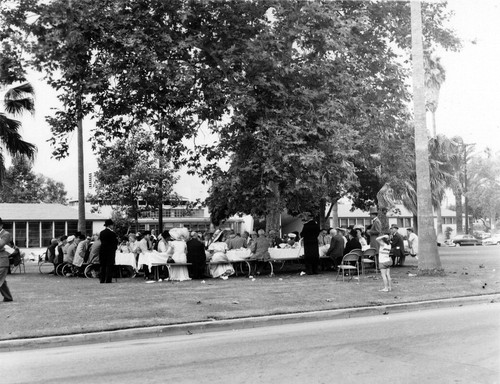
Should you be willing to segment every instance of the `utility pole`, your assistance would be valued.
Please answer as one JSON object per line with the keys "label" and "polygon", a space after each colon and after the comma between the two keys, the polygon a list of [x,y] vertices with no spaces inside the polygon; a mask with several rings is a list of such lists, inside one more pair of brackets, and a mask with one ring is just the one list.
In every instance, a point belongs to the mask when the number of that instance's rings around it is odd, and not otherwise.
{"label": "utility pole", "polygon": [[413,75],[413,91],[415,130],[415,146],[417,193],[417,202],[418,210],[417,217],[419,233],[419,258],[418,262],[419,273],[426,274],[442,273],[442,269],[437,248],[436,232],[434,228],[434,218],[431,194],[428,142],[428,133],[426,125],[425,82],[422,29],[421,3],[418,1],[410,0],[411,15],[412,53]]}

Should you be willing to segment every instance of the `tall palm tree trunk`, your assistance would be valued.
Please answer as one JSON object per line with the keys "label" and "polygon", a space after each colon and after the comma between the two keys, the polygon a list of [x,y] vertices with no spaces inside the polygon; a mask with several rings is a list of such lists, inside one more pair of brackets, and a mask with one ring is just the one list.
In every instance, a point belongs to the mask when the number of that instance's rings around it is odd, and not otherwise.
{"label": "tall palm tree trunk", "polygon": [[411,1],[412,58],[413,66],[413,91],[415,122],[415,137],[416,165],[418,217],[419,237],[419,274],[424,274],[441,273],[442,269],[437,249],[436,236],[432,206],[432,201],[430,183],[430,177],[428,143],[428,135],[426,125],[426,116],[425,95],[423,49],[421,5],[419,1]]}

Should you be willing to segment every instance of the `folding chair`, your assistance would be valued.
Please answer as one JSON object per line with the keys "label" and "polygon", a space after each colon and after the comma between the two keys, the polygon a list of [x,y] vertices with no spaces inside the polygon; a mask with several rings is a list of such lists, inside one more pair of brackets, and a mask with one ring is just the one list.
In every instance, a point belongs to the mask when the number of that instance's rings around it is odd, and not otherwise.
{"label": "folding chair", "polygon": [[351,251],[343,257],[341,264],[338,267],[338,271],[336,281],[340,273],[342,273],[343,281],[345,281],[345,275],[347,270],[349,276],[349,280],[351,280],[352,276],[351,272],[356,270],[358,278],[359,276],[359,265],[360,255],[356,252]]}
{"label": "folding chair", "polygon": [[363,272],[364,274],[364,266],[365,264],[374,265],[375,269],[375,272],[379,271],[378,264],[377,250],[373,248],[369,248],[364,251],[363,254],[361,261],[362,265]]}

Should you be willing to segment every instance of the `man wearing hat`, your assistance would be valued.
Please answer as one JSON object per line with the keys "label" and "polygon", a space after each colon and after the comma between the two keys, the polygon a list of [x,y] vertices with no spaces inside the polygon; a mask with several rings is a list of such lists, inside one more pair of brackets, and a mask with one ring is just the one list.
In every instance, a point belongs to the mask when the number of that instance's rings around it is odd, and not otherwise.
{"label": "man wearing hat", "polygon": [[390,228],[391,238],[391,250],[392,266],[394,267],[396,264],[396,259],[399,258],[397,265],[403,266],[405,261],[404,246],[404,241],[402,236],[398,233],[399,228],[396,224],[392,224]]}
{"label": "man wearing hat", "polygon": [[376,239],[381,235],[382,229],[382,225],[380,219],[378,218],[378,214],[377,207],[373,205],[370,209],[370,217],[372,221],[371,226],[366,232],[370,237],[370,248],[372,248],[376,249],[378,254],[379,247],[379,244]]}
{"label": "man wearing hat", "polygon": [[118,245],[118,238],[116,234],[112,229],[114,224],[111,219],[107,219],[104,224],[105,228],[103,231],[101,231],[99,236],[101,244],[99,252],[100,268],[100,283],[111,283],[112,281],[115,259],[116,252]]}
{"label": "man wearing hat", "polygon": [[3,222],[0,217],[0,293],[2,294],[4,302],[9,302],[13,301],[13,299],[7,284],[6,278],[9,268],[10,264],[9,259],[9,253],[3,248],[7,245],[12,245],[12,237],[10,233],[6,231],[3,227]]}
{"label": "man wearing hat", "polygon": [[313,218],[311,213],[306,212],[302,214],[303,227],[302,231],[299,235],[303,238],[304,252],[305,268],[307,274],[318,274],[319,258],[319,248],[318,237],[321,231],[319,224],[315,222]]}
{"label": "man wearing hat", "polygon": [[203,279],[205,274],[206,256],[205,251],[205,247],[198,237],[196,232],[191,232],[190,239],[186,242],[187,254],[187,262],[192,264],[188,268],[189,274],[191,278],[196,279]]}

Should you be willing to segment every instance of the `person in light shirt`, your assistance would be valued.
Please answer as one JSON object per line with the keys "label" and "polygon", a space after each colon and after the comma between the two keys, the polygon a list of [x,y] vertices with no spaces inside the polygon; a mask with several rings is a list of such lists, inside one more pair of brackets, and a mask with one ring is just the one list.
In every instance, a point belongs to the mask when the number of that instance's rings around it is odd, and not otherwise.
{"label": "person in light shirt", "polygon": [[411,256],[416,258],[418,261],[418,236],[414,233],[413,228],[407,228],[406,231],[407,231],[408,251]]}

